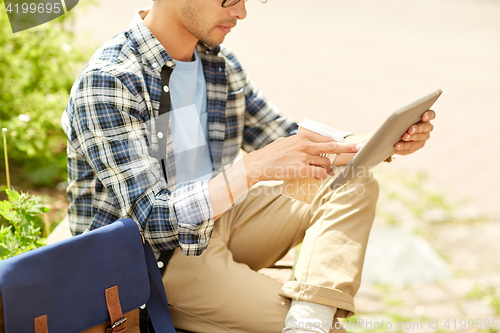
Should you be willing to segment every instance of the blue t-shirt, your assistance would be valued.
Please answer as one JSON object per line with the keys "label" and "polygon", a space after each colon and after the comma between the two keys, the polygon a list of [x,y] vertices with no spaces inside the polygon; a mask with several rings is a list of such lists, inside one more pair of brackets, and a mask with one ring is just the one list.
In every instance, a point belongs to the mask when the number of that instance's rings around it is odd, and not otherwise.
{"label": "blue t-shirt", "polygon": [[195,60],[191,62],[186,62],[175,60],[176,65],[170,77],[170,87],[172,111],[170,117],[173,139],[177,179],[177,183],[193,182],[197,181],[208,180],[212,178],[212,162],[210,154],[208,132],[206,84],[201,61],[195,49],[194,55]]}

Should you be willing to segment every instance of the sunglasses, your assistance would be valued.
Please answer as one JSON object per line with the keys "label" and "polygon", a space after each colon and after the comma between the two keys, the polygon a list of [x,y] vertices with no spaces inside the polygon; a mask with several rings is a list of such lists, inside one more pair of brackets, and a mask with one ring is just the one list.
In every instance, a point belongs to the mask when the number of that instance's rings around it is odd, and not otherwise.
{"label": "sunglasses", "polygon": [[236,5],[240,0],[222,0],[222,7],[226,8]]}

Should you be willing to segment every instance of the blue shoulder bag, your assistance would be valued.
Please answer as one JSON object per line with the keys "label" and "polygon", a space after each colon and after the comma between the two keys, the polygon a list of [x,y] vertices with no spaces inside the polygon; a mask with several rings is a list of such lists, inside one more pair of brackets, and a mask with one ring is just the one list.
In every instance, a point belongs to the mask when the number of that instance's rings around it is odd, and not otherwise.
{"label": "blue shoulder bag", "polygon": [[148,242],[144,240],[135,222],[129,219],[121,219],[113,223],[90,232],[7,259],[0,262],[0,333],[71,333],[75,332],[130,333],[139,332],[139,321],[138,308],[146,305],[155,333],[175,333],[161,277],[154,254]]}

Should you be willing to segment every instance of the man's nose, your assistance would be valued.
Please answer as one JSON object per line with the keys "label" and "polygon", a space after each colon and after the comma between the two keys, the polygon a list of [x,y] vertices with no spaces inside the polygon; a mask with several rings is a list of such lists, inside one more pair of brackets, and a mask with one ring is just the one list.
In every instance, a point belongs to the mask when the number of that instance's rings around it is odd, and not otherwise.
{"label": "man's nose", "polygon": [[229,14],[233,17],[235,17],[240,20],[243,20],[247,15],[245,4],[246,1],[245,0],[241,0],[235,5],[228,8],[230,10]]}

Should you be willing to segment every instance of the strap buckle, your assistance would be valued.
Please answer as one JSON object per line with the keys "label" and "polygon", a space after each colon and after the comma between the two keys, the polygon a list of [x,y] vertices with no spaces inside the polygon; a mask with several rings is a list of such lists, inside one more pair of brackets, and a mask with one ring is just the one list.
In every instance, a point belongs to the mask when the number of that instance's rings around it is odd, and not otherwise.
{"label": "strap buckle", "polygon": [[127,319],[125,316],[114,323],[107,326],[105,331],[106,333],[110,333],[117,327],[124,323]]}

